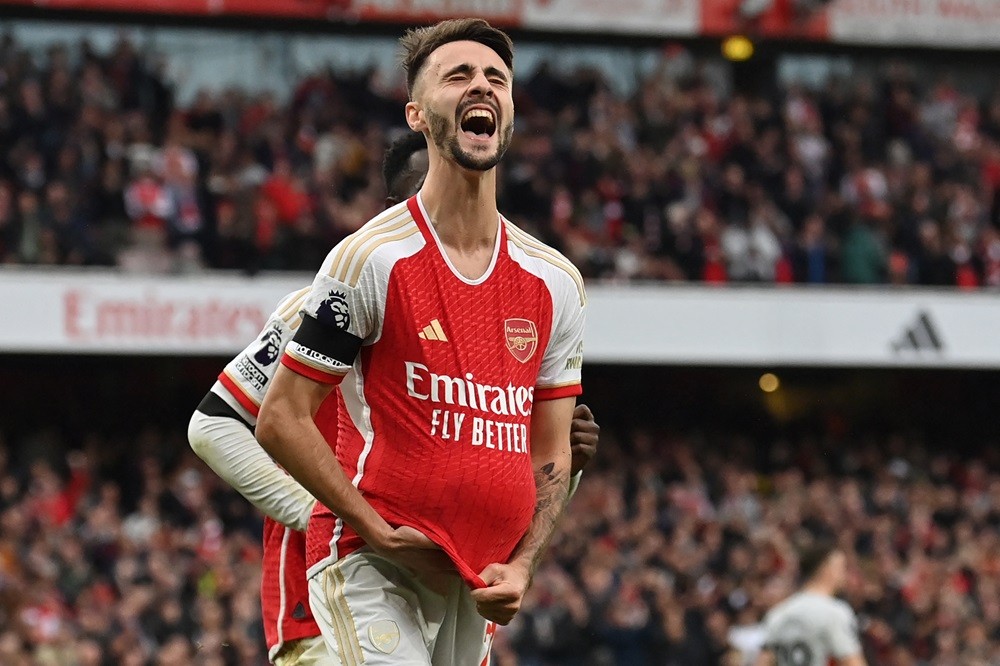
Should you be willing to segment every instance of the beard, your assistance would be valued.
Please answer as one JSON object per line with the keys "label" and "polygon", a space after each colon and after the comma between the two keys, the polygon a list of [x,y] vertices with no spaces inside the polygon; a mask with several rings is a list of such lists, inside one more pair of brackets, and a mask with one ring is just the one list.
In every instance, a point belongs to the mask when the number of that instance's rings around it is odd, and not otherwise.
{"label": "beard", "polygon": [[[487,171],[497,166],[511,143],[514,123],[510,122],[503,128],[498,127],[495,131],[500,133],[499,141],[497,149],[492,155],[483,155],[463,150],[458,141],[458,131],[452,131],[452,126],[447,117],[427,109],[428,127],[431,140],[438,149],[445,155],[449,157],[457,164],[465,169],[477,171]],[[457,120],[454,126],[458,127]]]}

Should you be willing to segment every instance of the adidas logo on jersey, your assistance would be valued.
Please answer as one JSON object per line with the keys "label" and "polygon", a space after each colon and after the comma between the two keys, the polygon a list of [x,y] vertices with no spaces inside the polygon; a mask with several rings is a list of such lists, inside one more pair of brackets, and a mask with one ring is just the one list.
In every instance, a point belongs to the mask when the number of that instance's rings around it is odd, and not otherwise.
{"label": "adidas logo on jersey", "polygon": [[433,319],[428,326],[418,333],[418,337],[423,340],[447,342],[449,341],[438,319]]}

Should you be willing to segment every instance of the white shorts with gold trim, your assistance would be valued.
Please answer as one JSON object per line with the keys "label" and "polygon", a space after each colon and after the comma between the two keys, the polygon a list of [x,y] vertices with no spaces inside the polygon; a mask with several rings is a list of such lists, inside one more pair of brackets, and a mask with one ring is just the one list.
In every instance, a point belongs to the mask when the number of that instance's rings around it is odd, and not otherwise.
{"label": "white shorts with gold trim", "polygon": [[487,666],[495,626],[478,614],[468,588],[457,575],[447,575],[429,584],[405,569],[367,549],[362,549],[315,573],[309,581],[310,605],[331,656],[329,664],[338,666],[382,665]]}

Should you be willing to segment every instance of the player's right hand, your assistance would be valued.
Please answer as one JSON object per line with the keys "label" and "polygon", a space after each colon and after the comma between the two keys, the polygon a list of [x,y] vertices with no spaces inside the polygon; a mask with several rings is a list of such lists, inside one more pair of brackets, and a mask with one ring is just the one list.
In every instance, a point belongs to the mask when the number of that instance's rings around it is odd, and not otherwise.
{"label": "player's right hand", "polygon": [[515,565],[494,563],[487,566],[480,575],[488,587],[474,590],[470,593],[477,606],[477,611],[483,618],[504,626],[508,625],[520,608],[522,600],[530,582],[530,575],[528,571]]}
{"label": "player's right hand", "polygon": [[380,555],[397,563],[418,574],[437,574],[455,571],[454,565],[446,553],[428,537],[418,530],[407,526],[401,526],[390,531],[386,537],[377,544],[370,543],[371,547]]}

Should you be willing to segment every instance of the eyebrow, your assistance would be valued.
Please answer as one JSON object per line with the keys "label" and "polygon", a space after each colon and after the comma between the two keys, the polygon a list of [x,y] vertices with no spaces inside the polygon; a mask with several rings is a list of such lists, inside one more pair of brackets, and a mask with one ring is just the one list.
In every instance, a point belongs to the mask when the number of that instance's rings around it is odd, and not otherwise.
{"label": "eyebrow", "polygon": [[[464,63],[451,68],[440,77],[446,79],[455,74],[471,74],[476,68],[470,64]],[[501,70],[493,66],[488,66],[483,70],[486,77],[496,76],[502,78],[504,82],[508,82],[508,75]]]}

